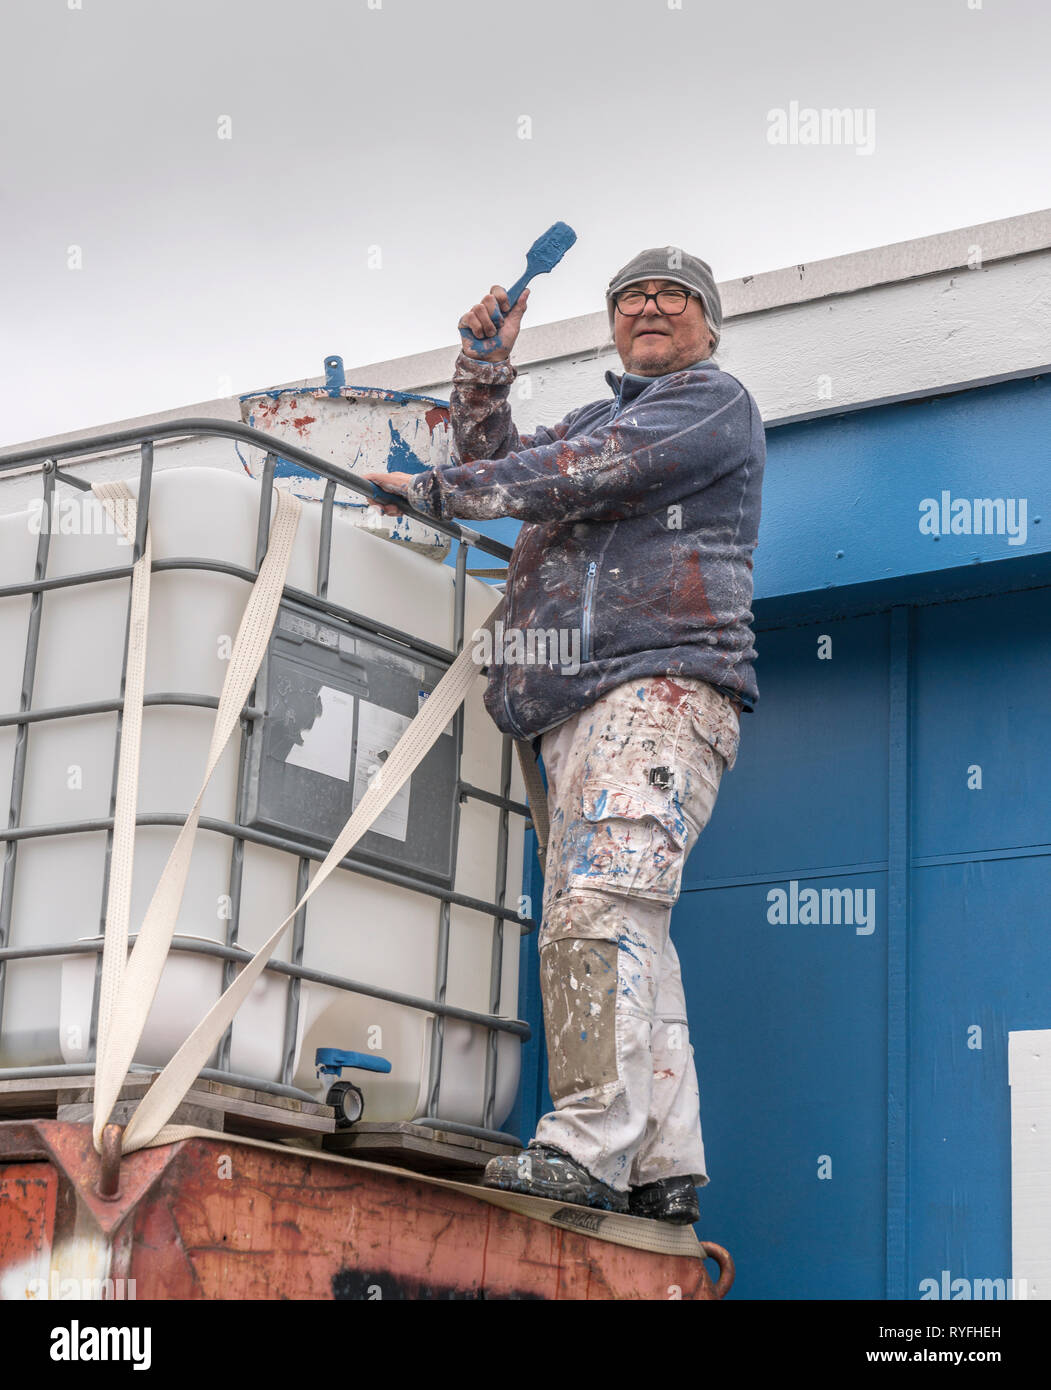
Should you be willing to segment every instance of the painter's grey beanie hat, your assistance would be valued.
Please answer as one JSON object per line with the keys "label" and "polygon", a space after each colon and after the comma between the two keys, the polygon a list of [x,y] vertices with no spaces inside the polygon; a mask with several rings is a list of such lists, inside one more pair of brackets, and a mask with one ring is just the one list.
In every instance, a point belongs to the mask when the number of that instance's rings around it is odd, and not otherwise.
{"label": "painter's grey beanie hat", "polygon": [[675,247],[663,247],[644,250],[618,271],[610,281],[606,294],[610,330],[613,334],[614,312],[613,297],[617,291],[635,282],[653,279],[662,279],[681,284],[698,295],[703,305],[706,321],[712,332],[714,340],[712,352],[717,348],[721,334],[722,312],[721,299],[710,267],[706,262]]}

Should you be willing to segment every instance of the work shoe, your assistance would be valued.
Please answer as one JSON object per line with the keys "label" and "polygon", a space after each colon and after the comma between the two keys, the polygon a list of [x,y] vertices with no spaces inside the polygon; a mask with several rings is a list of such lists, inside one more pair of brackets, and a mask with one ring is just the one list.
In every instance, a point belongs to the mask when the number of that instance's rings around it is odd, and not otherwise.
{"label": "work shoe", "polygon": [[673,1177],[630,1189],[629,1211],[631,1215],[683,1225],[696,1223],[699,1218],[699,1206],[696,1189],[688,1177]]}
{"label": "work shoe", "polygon": [[482,1185],[623,1214],[628,1212],[628,1195],[598,1180],[563,1151],[548,1145],[535,1145],[516,1155],[504,1155],[489,1160],[484,1173]]}

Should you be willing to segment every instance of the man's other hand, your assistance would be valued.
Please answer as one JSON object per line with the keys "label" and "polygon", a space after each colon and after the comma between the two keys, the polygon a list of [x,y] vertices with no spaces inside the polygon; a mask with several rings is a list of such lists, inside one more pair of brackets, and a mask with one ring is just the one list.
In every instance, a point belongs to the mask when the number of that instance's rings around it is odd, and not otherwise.
{"label": "man's other hand", "polygon": [[[406,472],[368,472],[358,475],[387,492],[405,495],[414,475]],[[368,500],[369,506],[377,507],[386,515],[402,515],[402,507],[373,498]]]}
{"label": "man's other hand", "polygon": [[[461,317],[458,326],[462,339],[462,350],[466,356],[483,361],[507,361],[517,337],[530,293],[528,288],[523,290],[512,310],[505,289],[498,285],[493,285],[491,291]],[[471,345],[471,337],[493,343],[483,351],[475,350]],[[498,310],[503,317],[498,329],[493,319],[493,310]]]}

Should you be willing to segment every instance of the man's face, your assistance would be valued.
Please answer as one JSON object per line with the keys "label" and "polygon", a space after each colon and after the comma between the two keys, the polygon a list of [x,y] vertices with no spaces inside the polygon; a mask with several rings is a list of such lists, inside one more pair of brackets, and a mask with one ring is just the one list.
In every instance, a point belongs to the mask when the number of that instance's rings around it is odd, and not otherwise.
{"label": "man's face", "polygon": [[[642,313],[636,316],[626,316],[614,309],[614,341],[625,370],[643,376],[656,376],[679,370],[710,356],[712,338],[699,297],[691,293],[684,313],[664,316],[658,309],[655,300],[648,300]],[[654,294],[661,288],[684,288],[667,280],[654,279],[632,283],[631,288]]]}

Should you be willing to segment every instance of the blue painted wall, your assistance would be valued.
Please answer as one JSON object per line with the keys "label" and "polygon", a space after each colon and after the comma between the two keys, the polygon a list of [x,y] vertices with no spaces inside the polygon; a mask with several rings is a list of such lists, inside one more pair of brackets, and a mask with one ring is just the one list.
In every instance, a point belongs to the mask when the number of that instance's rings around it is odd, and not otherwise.
{"label": "blue painted wall", "polygon": [[[701,1234],[729,1246],[739,1265],[734,1296],[757,1298],[919,1298],[923,1279],[1011,1277],[1008,1031],[1051,1027],[1051,746],[1046,730],[1051,672],[1051,570],[1046,441],[1051,435],[1051,378],[1044,377],[771,430],[756,578],[760,706],[744,720],[741,753],[688,865],[672,925],[687,992],[711,1181],[702,1193]],[[946,488],[953,497],[1026,498],[1026,544],[993,535],[922,535],[918,504]],[[790,925],[768,921],[769,892],[805,886],[874,890],[874,931],[862,935],[850,924]],[[537,1037],[526,1049],[516,1128],[528,1140],[536,1117],[549,1108],[534,937],[523,942],[522,1009]],[[539,904],[541,887],[530,834],[524,890]],[[516,522],[492,532],[512,541]]]}

